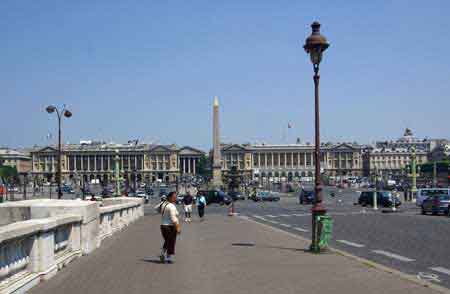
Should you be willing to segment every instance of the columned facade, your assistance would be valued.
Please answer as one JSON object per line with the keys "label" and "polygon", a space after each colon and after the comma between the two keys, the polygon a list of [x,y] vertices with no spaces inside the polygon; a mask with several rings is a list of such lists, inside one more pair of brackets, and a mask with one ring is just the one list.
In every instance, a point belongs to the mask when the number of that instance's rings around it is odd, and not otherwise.
{"label": "columned facade", "polygon": [[[102,144],[92,144],[88,145],[64,145],[62,155],[62,178],[65,183],[76,182],[86,182],[108,184],[114,180],[114,175],[115,165],[118,164],[121,178],[126,181],[131,185],[136,182],[145,183],[150,183],[158,181],[167,182],[175,182],[181,173],[181,168],[179,154],[180,149],[175,145],[124,145]],[[42,149],[32,151],[32,174],[40,178],[44,181],[51,182],[55,181],[57,168],[57,149],[51,147],[47,147]],[[192,155],[183,167],[188,171],[195,172],[198,162],[198,157]],[[116,149],[118,152],[119,159],[116,163]],[[198,151],[201,155],[203,151]]]}

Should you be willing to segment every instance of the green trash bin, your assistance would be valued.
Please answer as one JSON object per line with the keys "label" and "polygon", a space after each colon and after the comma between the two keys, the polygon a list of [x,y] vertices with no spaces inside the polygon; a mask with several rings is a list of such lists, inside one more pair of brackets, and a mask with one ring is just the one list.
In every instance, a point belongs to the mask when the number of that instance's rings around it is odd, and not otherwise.
{"label": "green trash bin", "polygon": [[320,249],[323,249],[327,247],[331,238],[333,223],[331,216],[325,215],[321,216],[317,216],[319,242],[318,245]]}

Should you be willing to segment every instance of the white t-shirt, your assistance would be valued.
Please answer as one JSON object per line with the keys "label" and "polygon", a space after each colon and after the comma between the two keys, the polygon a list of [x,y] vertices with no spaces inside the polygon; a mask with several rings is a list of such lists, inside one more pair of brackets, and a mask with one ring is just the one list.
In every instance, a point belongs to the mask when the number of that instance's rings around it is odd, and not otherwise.
{"label": "white t-shirt", "polygon": [[161,225],[174,225],[178,223],[178,216],[179,214],[176,206],[172,203],[167,202],[162,204],[161,208],[162,210]]}

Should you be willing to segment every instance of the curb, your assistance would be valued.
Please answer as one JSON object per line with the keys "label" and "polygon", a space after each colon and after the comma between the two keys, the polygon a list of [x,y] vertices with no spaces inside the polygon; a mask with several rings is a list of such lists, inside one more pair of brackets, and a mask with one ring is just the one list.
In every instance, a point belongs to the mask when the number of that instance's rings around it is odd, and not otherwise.
{"label": "curb", "polygon": [[[450,289],[422,280],[417,279],[416,276],[412,275],[406,274],[400,271],[383,265],[369,260],[361,257],[356,256],[341,250],[331,247],[327,247],[328,251],[333,252],[337,254],[354,260],[361,264],[395,275],[402,279],[433,290],[446,294],[450,294]],[[270,226],[270,225],[258,222],[246,216],[238,216],[240,219],[257,224],[270,229],[274,231],[286,234],[294,238],[307,242],[311,242],[311,240],[307,238],[297,235],[293,233],[282,230],[282,229]]]}

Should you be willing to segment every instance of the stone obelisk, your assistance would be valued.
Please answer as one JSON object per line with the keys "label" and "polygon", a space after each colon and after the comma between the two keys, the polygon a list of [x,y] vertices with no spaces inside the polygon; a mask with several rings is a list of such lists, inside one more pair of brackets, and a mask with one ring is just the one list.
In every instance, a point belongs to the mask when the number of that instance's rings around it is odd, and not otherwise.
{"label": "stone obelisk", "polygon": [[220,146],[219,117],[219,104],[218,97],[216,96],[214,97],[213,114],[213,154],[212,175],[213,177],[212,181],[212,185],[216,188],[222,187],[222,179],[221,156]]}

